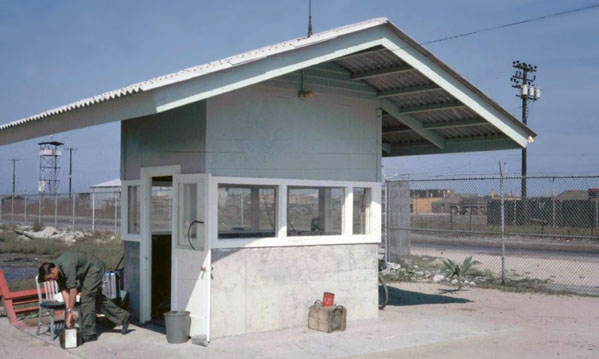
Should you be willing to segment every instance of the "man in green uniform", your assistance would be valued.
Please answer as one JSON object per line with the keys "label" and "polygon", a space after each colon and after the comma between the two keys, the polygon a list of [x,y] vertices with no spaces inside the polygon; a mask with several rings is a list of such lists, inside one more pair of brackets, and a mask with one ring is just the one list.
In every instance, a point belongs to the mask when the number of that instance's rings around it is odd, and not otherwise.
{"label": "man in green uniform", "polygon": [[56,280],[62,293],[66,308],[65,324],[68,328],[72,328],[72,311],[74,307],[78,284],[81,288],[80,323],[82,335],[84,342],[97,340],[96,327],[96,310],[100,312],[117,325],[122,325],[122,335],[127,333],[130,316],[128,312],[118,307],[108,298],[102,294],[102,282],[105,271],[105,264],[95,256],[76,251],[69,251],[58,257],[54,263],[43,263],[39,268],[39,281]]}

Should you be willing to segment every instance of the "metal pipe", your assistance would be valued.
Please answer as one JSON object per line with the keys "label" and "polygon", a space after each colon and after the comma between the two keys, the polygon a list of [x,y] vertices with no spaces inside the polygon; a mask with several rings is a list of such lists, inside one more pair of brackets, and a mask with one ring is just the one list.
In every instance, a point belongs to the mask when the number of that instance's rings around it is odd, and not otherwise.
{"label": "metal pipe", "polygon": [[58,203],[58,193],[55,193],[55,200],[54,217],[54,227],[57,228],[57,221]]}
{"label": "metal pipe", "polygon": [[75,196],[71,196],[72,200],[72,230],[74,233],[75,229],[75,213],[76,215],[75,208]]}
{"label": "metal pipe", "polygon": [[505,238],[504,236],[505,232],[505,228],[504,193],[504,183],[501,162],[499,162],[500,177],[500,181],[501,215],[501,280],[502,284],[505,284]]}
{"label": "metal pipe", "polygon": [[92,232],[95,232],[95,192],[92,191],[91,195],[92,205]]}

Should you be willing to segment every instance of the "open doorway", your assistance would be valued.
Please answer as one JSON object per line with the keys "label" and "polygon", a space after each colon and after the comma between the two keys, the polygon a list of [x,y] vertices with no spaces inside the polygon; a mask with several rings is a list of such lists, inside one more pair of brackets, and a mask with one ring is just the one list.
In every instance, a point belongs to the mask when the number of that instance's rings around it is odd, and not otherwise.
{"label": "open doorway", "polygon": [[162,176],[160,177],[152,177],[151,184],[151,237],[152,241],[151,248],[152,257],[151,280],[151,320],[159,324],[164,325],[164,313],[170,310],[171,302],[171,278],[172,244],[172,220],[173,180],[172,176]]}

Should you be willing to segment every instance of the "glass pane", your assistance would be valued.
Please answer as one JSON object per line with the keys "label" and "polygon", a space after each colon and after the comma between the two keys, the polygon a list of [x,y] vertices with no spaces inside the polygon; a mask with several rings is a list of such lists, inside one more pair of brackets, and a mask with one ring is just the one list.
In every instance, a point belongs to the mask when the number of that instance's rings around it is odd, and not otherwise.
{"label": "glass pane", "polygon": [[371,189],[367,188],[353,188],[353,234],[367,234],[369,212],[369,208],[371,200]]}
{"label": "glass pane", "polygon": [[172,179],[169,177],[161,178],[153,178],[152,182],[151,203],[151,212],[152,234],[162,234],[171,233],[171,222],[172,212],[171,208],[172,202]]}
{"label": "glass pane", "polygon": [[342,219],[344,196],[344,189],[333,187],[289,187],[288,192],[287,221],[288,235],[293,236],[328,235],[338,235],[342,234]]}
{"label": "glass pane", "polygon": [[198,215],[198,187],[196,183],[185,183],[180,185],[179,190],[179,234],[177,244],[179,248],[192,248],[200,251],[204,250],[204,244],[203,237],[204,225],[203,223],[193,222],[199,220]]}
{"label": "glass pane", "polygon": [[231,185],[224,184],[219,185],[218,200],[218,239],[235,238],[253,238],[274,237],[276,232],[277,204],[277,187],[271,186]]}
{"label": "glass pane", "polygon": [[127,214],[128,212],[127,230],[129,234],[140,234],[140,208],[139,185],[133,186],[128,186],[127,193],[128,198],[127,199],[128,203]]}

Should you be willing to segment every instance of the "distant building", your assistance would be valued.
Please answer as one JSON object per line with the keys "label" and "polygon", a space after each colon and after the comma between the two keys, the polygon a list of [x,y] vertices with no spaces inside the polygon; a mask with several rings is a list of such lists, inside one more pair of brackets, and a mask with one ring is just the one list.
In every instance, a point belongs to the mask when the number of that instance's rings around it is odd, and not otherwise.
{"label": "distant building", "polygon": [[449,197],[454,194],[454,189],[417,189],[415,190],[410,190],[410,195],[412,200],[411,209],[411,213],[433,213],[433,203],[439,201],[440,199]]}
{"label": "distant building", "polygon": [[556,196],[556,199],[561,201],[568,200],[588,200],[590,196],[590,190],[566,190]]}

